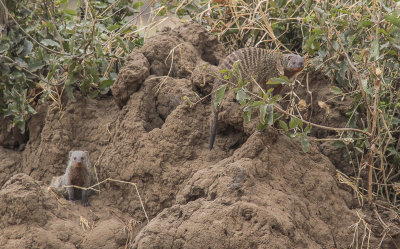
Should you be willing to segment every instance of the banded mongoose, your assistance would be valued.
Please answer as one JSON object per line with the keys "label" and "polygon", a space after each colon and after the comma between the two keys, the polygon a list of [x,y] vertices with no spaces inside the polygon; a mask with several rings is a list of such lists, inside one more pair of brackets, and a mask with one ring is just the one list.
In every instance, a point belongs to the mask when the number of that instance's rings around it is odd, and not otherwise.
{"label": "banded mongoose", "polygon": [[[239,60],[238,69],[240,72],[242,80],[252,81],[253,79],[261,86],[265,89],[267,88],[265,83],[270,79],[274,77],[279,77],[283,75],[289,78],[290,82],[294,79],[298,73],[302,71],[304,67],[304,58],[295,54],[284,54],[265,49],[248,47],[250,48],[243,48],[235,51],[222,60],[219,66],[219,70],[232,70],[235,62]],[[211,103],[212,109],[210,129],[209,147],[210,151],[213,147],[216,134],[218,115],[221,106],[214,107],[215,94],[213,94]],[[223,83],[220,76],[214,81],[213,92],[215,92]],[[270,85],[278,90],[281,86],[279,85]]]}
{"label": "banded mongoose", "polygon": [[86,189],[82,189],[74,187],[71,185],[87,188],[91,186],[94,178],[93,171],[90,165],[89,158],[89,152],[85,151],[69,151],[69,159],[65,174],[59,177],[53,178],[51,185],[52,188],[63,193],[65,188],[67,189],[67,194],[69,200],[74,202],[77,195],[80,191],[83,206],[89,206],[88,195],[89,197],[90,190]]}

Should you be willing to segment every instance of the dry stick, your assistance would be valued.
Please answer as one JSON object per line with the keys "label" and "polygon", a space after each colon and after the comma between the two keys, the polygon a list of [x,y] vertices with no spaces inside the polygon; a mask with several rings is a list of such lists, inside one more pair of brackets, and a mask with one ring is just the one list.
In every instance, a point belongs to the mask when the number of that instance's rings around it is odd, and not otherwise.
{"label": "dry stick", "polygon": [[[388,233],[389,230],[390,232],[390,227],[387,225],[385,223],[382,219],[377,210],[377,208],[375,204],[373,208],[373,209],[376,216],[383,229],[383,232],[380,233],[383,234],[382,238],[377,248],[380,248],[382,243],[383,243],[384,239]],[[394,242],[392,237],[389,235],[388,235],[392,240]],[[396,244],[395,243],[396,248],[398,248]]]}
{"label": "dry stick", "polygon": [[377,140],[376,134],[377,124],[377,112],[379,95],[380,81],[381,80],[377,80],[374,85],[374,112],[371,113],[372,117],[372,121],[371,134],[372,134],[369,140],[370,144],[367,160],[369,159],[369,164],[368,185],[368,199],[369,203],[372,203],[372,178],[373,172],[374,154],[376,151],[375,141]]}
{"label": "dry stick", "polygon": [[[376,139],[375,138],[376,121],[377,117],[376,113],[377,107],[377,98],[378,96],[377,87],[379,91],[379,84],[377,82],[375,85],[375,90],[374,111],[372,111],[368,103],[367,99],[366,94],[363,88],[361,75],[360,74],[357,69],[351,61],[348,55],[345,51],[343,46],[340,41],[338,42],[344,52],[345,57],[353,71],[356,75],[359,83],[359,87],[366,107],[368,111],[366,116],[372,115],[373,122],[372,123],[370,141],[370,146],[369,151],[367,157],[365,157],[365,161],[369,160],[368,165],[369,163],[368,182],[368,199],[369,203],[372,203],[372,185],[373,165],[373,161],[374,159],[373,154],[374,149],[375,151],[375,147],[374,143]],[[337,30],[336,31],[338,34]]]}
{"label": "dry stick", "polygon": [[68,185],[64,186],[65,188],[70,187],[78,188],[84,190],[92,190],[98,192],[100,191],[94,188],[95,187],[101,184],[109,181],[123,183],[130,184],[134,186],[135,188],[141,204],[141,206],[143,210],[148,223],[149,223],[149,219],[140,195],[137,187],[136,183],[129,182],[120,180],[110,179],[112,178],[108,178],[104,180],[93,185],[89,187],[84,187],[73,185]]}
{"label": "dry stick", "polygon": [[174,59],[175,49],[182,45],[184,43],[180,43],[173,48],[170,51],[164,62],[167,66],[167,61],[170,56],[171,56],[171,64],[168,73],[164,78],[162,82],[160,83],[159,84],[158,88],[156,92],[158,93],[168,78],[171,73],[174,61]]}
{"label": "dry stick", "polygon": [[[282,47],[289,51],[289,49],[279,41],[276,37],[270,24],[268,19],[265,14],[262,10],[263,9],[260,9],[259,13],[264,22],[264,24],[266,27],[269,34],[273,40],[277,45],[277,47]],[[262,8],[261,7],[261,3],[259,3],[255,10],[256,12],[258,8]],[[267,1],[267,5],[268,7],[268,2],[270,1]]]}
{"label": "dry stick", "polygon": [[57,28],[56,22],[54,16],[55,12],[54,1],[51,1],[51,12],[48,7],[47,9],[49,12],[49,13],[51,20],[52,23],[55,28],[54,29],[54,36],[58,41],[60,45],[62,52],[66,52],[64,51],[64,47],[62,43],[62,38]]}
{"label": "dry stick", "polygon": [[[356,74],[359,84],[360,91],[362,95],[365,105],[368,110],[368,111],[371,115],[373,113],[368,103],[365,91],[364,90],[362,83],[362,79],[360,74],[356,68],[351,61],[347,53],[345,51],[344,53],[345,57],[353,71]],[[341,43],[339,42],[343,50],[344,52],[344,49]]]}
{"label": "dry stick", "polygon": [[[389,200],[389,196],[387,186],[387,178],[385,173],[384,164],[384,156],[382,155],[385,155],[387,148],[390,142],[393,138],[385,120],[384,116],[381,110],[379,109],[378,108],[379,115],[380,114],[381,120],[383,124],[387,134],[388,134],[388,139],[387,137],[386,143],[382,152],[381,154],[380,152],[381,164],[381,170],[383,175],[383,179],[385,184],[386,195]],[[392,172],[389,172],[389,176],[390,174]]]}
{"label": "dry stick", "polygon": [[116,5],[122,0],[118,0],[113,3],[102,12],[99,16],[103,16],[106,12],[109,12],[107,11],[114,7],[114,5]]}
{"label": "dry stick", "polygon": [[[126,27],[132,23],[141,16],[144,12],[150,5],[150,3],[148,3],[146,7],[142,9],[140,13],[136,16],[123,25],[119,30],[112,35],[110,35],[110,37],[107,41],[102,44],[102,47],[103,49],[109,45],[114,39],[116,37],[122,32],[125,28]],[[145,27],[135,31],[136,32],[138,32],[145,28],[147,28],[150,24],[149,25]],[[102,14],[104,14],[103,12]]]}
{"label": "dry stick", "polygon": [[[311,126],[327,130],[338,131],[351,131],[355,132],[362,133],[370,137],[371,135],[371,133],[359,129],[353,128],[338,128],[325,126],[316,124],[305,120],[301,118],[301,121],[306,124]],[[298,117],[285,111],[282,109],[276,104],[274,104],[274,108],[275,108],[280,112],[294,118],[298,118]]]}
{"label": "dry stick", "polygon": [[[306,77],[307,92],[310,96],[310,110],[309,119],[310,121],[313,114],[313,97],[312,92],[309,87],[309,72],[307,72]],[[327,102],[326,100],[325,102]]]}
{"label": "dry stick", "polygon": [[[377,112],[378,114],[379,91],[381,83],[381,82],[380,78],[374,82],[374,107],[373,112],[371,112],[372,118],[372,124],[371,131],[372,135],[370,138],[370,149],[368,155],[369,153],[369,164],[368,187],[368,197],[369,203],[372,203],[372,181],[374,158],[374,154],[376,154],[374,142],[379,138],[376,136],[377,130],[377,121],[378,117]],[[379,35],[379,26],[376,22],[376,20],[375,19],[376,30],[375,34],[377,38]],[[382,167],[382,174],[384,175],[384,179],[386,178],[385,175],[384,169]],[[388,192],[386,184],[385,183],[385,188],[387,196],[388,198]],[[360,88],[363,92],[363,87],[361,83]],[[378,14],[377,19],[378,21],[379,19],[379,13],[375,13]],[[366,101],[366,97],[365,96],[364,101]]]}
{"label": "dry stick", "polygon": [[[369,137],[371,137],[371,133],[359,129],[353,128],[338,128],[325,126],[313,123],[305,120],[301,118],[301,121],[306,124],[315,127],[327,130],[338,131],[351,131],[364,134],[368,136]],[[274,107],[280,112],[294,118],[298,118],[298,117],[285,111],[282,109],[276,104],[274,104]],[[237,85],[233,83],[228,80],[222,78],[218,78],[222,81],[225,82],[234,86],[236,86]],[[245,91],[254,97],[262,100],[263,99],[259,96],[251,92],[247,91]],[[214,92],[211,92],[210,94],[204,97],[200,100],[196,102],[193,106],[199,102],[200,102],[205,99]],[[207,75],[213,75],[211,74],[207,73],[209,74]]]}
{"label": "dry stick", "polygon": [[[328,130],[341,131],[350,131],[359,132],[364,134],[368,136],[372,136],[368,132],[353,128],[339,128],[329,127],[321,125],[315,124],[305,120],[300,116],[301,117],[300,119],[303,123],[316,127]],[[278,104],[274,103],[274,108],[275,108],[280,112],[291,117],[296,118],[300,118],[282,109]],[[256,95],[251,92],[247,91],[248,93],[261,99],[263,99]],[[257,86],[258,86],[261,88],[257,83],[256,81]],[[254,78],[253,80],[255,81]]]}
{"label": "dry stick", "polygon": [[[103,151],[102,152],[93,166],[95,173],[97,181],[98,183],[99,181],[98,175],[97,171],[97,168],[96,168],[100,161],[100,160],[104,154],[107,149],[109,144],[103,149]],[[110,135],[108,139],[108,144],[111,140],[111,133],[109,129],[110,123],[107,126],[107,131],[109,135]],[[101,191],[100,186],[99,184],[99,192]]]}
{"label": "dry stick", "polygon": [[149,219],[145,209],[140,195],[137,187],[136,183],[129,182],[125,181],[117,180],[109,178],[108,178],[104,180],[99,183],[96,184],[91,187],[91,188],[97,186],[95,185],[99,185],[107,181],[111,181],[116,182],[130,184],[134,186],[136,190],[138,196],[143,210],[148,223],[149,223]]}

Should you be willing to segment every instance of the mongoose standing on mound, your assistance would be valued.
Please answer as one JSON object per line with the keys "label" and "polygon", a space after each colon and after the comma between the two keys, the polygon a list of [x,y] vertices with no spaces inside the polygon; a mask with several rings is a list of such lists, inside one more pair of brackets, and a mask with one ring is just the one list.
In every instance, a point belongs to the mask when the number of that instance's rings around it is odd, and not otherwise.
{"label": "mongoose standing on mound", "polygon": [[65,174],[59,177],[55,177],[52,181],[51,186],[54,190],[63,192],[63,188],[67,188],[68,199],[73,202],[77,196],[78,192],[80,192],[83,206],[89,206],[90,204],[88,198],[90,190],[86,189],[82,189],[74,187],[71,185],[87,188],[91,186],[93,178],[93,172],[89,160],[89,152],[85,151],[70,151],[68,165]]}
{"label": "mongoose standing on mound", "polygon": [[[303,70],[304,66],[304,58],[298,55],[292,54],[283,54],[281,53],[259,48],[243,48],[233,52],[229,55],[220,63],[219,68],[221,70],[232,70],[235,62],[239,60],[238,69],[240,72],[242,80],[252,81],[253,78],[260,86],[267,88],[265,83],[270,79],[275,77],[279,77],[283,75],[287,77],[292,81],[299,72]],[[216,134],[218,115],[221,106],[214,107],[215,94],[213,94],[211,103],[212,109],[210,130],[209,149],[212,150]],[[214,92],[223,84],[222,80],[217,78],[214,83],[213,92]],[[280,88],[282,85],[273,85],[274,88]]]}

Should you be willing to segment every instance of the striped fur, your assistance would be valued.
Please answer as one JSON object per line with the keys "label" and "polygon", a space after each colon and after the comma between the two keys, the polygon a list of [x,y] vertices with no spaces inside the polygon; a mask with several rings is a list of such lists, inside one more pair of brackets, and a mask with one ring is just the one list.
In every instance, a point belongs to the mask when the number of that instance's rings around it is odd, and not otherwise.
{"label": "striped fur", "polygon": [[[292,54],[283,54],[279,52],[258,48],[243,48],[235,51],[222,60],[219,66],[219,70],[231,70],[235,62],[239,60],[241,61],[238,68],[241,74],[242,79],[250,81],[252,78],[263,87],[267,88],[266,82],[271,78],[286,75],[291,81],[304,67],[304,58],[298,55]],[[215,139],[217,126],[218,115],[220,107],[214,108],[214,104],[215,94],[213,94],[211,103],[212,109],[210,129],[209,149],[212,150]],[[222,84],[220,79],[216,79],[214,83],[213,89],[214,93]],[[273,85],[276,88],[280,88],[280,86]]]}

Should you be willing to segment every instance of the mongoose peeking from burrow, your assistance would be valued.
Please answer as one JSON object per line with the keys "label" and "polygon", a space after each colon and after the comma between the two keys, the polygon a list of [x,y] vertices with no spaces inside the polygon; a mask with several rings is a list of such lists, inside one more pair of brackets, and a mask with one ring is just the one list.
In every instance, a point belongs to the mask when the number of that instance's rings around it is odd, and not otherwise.
{"label": "mongoose peeking from burrow", "polygon": [[[279,77],[283,75],[289,78],[290,81],[294,80],[297,74],[303,70],[305,62],[303,57],[295,54],[284,54],[265,49],[248,47],[250,48],[243,48],[235,51],[222,60],[219,66],[219,70],[232,70],[235,62],[240,60],[238,67],[242,80],[250,81],[253,79],[265,90],[272,87],[276,90],[273,92],[280,92],[282,85],[273,85],[267,87],[266,83],[270,78]],[[214,107],[215,92],[224,82],[220,79],[223,77],[219,77],[214,80],[212,99],[211,97],[211,105],[212,111],[210,120],[210,128],[209,149],[212,150],[215,139],[217,127],[218,115],[221,106]]]}
{"label": "mongoose peeking from burrow", "polygon": [[[69,151],[69,159],[65,174],[58,177],[54,177],[51,183],[51,188],[65,197],[67,195],[69,200],[74,202],[79,195],[80,194],[82,201],[83,206],[89,206],[88,196],[91,190],[78,188],[72,186],[77,186],[87,188],[91,186],[93,182],[93,172],[89,160],[89,152],[85,151]],[[67,194],[64,193],[67,192]]]}

